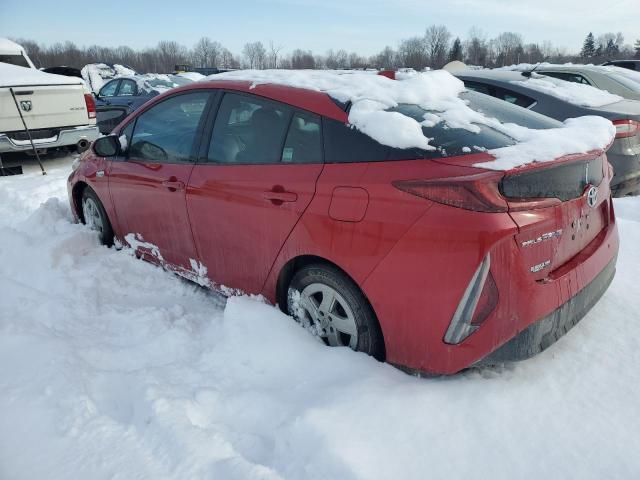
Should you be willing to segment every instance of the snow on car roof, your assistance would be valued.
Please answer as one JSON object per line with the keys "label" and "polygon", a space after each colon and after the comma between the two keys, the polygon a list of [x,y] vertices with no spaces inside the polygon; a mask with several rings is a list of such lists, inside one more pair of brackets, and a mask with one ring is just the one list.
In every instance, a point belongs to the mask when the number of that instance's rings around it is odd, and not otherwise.
{"label": "snow on car roof", "polygon": [[526,87],[558,98],[572,104],[587,107],[600,107],[624,100],[623,97],[608,92],[585,84],[576,83],[537,74],[533,72],[531,77],[518,80],[513,80],[512,83],[522,83],[526,82]]}
{"label": "snow on car roof", "polygon": [[[460,95],[465,89],[463,82],[444,70],[401,75],[396,81],[381,75],[373,75],[361,72],[345,72],[306,70],[243,70],[218,74],[207,77],[207,81],[237,80],[251,82],[251,88],[264,84],[276,84],[323,92],[341,102],[351,102],[348,120],[351,125],[380,143],[395,148],[421,148],[427,150],[435,149],[422,129],[440,121],[450,128],[460,128],[478,133],[478,124],[484,124],[501,131],[518,141],[517,145],[488,151],[496,157],[494,161],[481,163],[475,166],[498,170],[507,170],[533,162],[551,161],[566,154],[584,153],[608,147],[615,135],[615,129],[609,120],[599,117],[585,117],[567,120],[562,128],[534,130],[511,124],[504,124],[470,108]],[[398,112],[388,110],[400,104],[415,104],[428,111],[422,122]]]}
{"label": "snow on car roof", "polygon": [[25,51],[21,45],[6,38],[0,38],[0,54],[20,54]]}
{"label": "snow on car roof", "polygon": [[10,87],[46,85],[83,84],[81,78],[46,73],[36,69],[23,67],[0,62],[0,87]]}
{"label": "snow on car roof", "polygon": [[495,70],[530,71],[534,69],[539,70],[548,70],[552,69],[558,71],[577,72],[581,71],[598,73],[606,75],[609,74],[620,75],[636,82],[640,83],[640,72],[612,65],[577,64],[572,63],[558,64],[554,64],[546,62],[536,64],[531,64],[525,63],[503,67]]}

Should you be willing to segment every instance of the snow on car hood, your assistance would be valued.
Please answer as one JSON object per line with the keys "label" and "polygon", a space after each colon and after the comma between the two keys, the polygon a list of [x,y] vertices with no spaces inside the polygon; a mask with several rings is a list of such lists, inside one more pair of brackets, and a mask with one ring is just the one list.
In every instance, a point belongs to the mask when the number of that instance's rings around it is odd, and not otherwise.
{"label": "snow on car hood", "polygon": [[0,87],[26,86],[51,85],[66,85],[70,84],[74,85],[78,84],[83,85],[82,80],[76,77],[72,77],[47,73],[41,71],[36,69],[13,65],[0,62]]}
{"label": "snow on car hood", "polygon": [[[465,89],[463,82],[444,70],[439,70],[420,73],[406,73],[393,80],[383,76],[357,72],[269,70],[244,70],[222,73],[207,77],[207,81],[235,80],[252,82],[251,89],[262,84],[277,84],[323,92],[342,102],[351,102],[348,120],[356,128],[380,143],[395,148],[419,148],[430,151],[437,148],[430,144],[431,139],[424,135],[423,126],[431,126],[435,123],[444,122],[449,128],[463,128],[473,132],[479,132],[478,124],[486,124],[514,138],[518,143],[513,146],[489,151],[497,160],[475,165],[482,168],[504,170],[535,162],[552,161],[561,156],[608,148],[615,135],[615,129],[609,120],[598,117],[583,117],[566,121],[564,127],[556,129],[534,130],[511,124],[504,124],[470,108],[465,100],[459,96]],[[429,111],[422,122],[398,112],[388,110],[400,104],[414,104]]]}

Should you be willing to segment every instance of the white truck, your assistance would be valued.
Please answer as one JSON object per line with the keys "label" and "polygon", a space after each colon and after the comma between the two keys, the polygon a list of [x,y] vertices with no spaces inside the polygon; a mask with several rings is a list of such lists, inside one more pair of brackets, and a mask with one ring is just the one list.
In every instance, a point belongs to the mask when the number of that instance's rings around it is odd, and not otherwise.
{"label": "white truck", "polygon": [[100,134],[96,124],[96,110],[93,96],[80,78],[49,74],[37,70],[21,46],[9,40],[0,38],[0,153],[27,151],[33,150],[29,134],[36,149],[41,153],[61,147],[75,147],[80,151],[85,150]]}

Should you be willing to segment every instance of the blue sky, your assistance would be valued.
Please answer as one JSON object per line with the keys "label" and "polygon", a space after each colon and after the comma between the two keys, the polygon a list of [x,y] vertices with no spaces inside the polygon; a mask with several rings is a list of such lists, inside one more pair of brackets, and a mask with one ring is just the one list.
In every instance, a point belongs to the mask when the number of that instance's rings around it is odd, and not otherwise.
{"label": "blue sky", "polygon": [[190,48],[202,35],[217,40],[235,53],[240,53],[245,42],[260,40],[266,44],[271,40],[286,52],[297,48],[310,49],[317,53],[340,48],[366,55],[377,53],[386,45],[396,47],[400,40],[415,35],[421,35],[429,24],[444,24],[456,35],[465,36],[471,27],[478,26],[490,38],[504,31],[514,31],[522,34],[526,42],[540,42],[548,40],[571,51],[579,50],[586,33],[623,32],[627,44],[640,38],[640,0],[539,0],[535,1],[501,0],[397,0],[393,1],[371,0],[292,0],[188,1],[166,3],[159,0],[141,0],[101,2],[73,2],[65,0],[0,0],[3,9],[0,18],[0,35],[18,38],[29,38],[45,44],[69,40],[81,45],[99,44],[107,46],[128,45],[134,48],[153,46],[160,40],[175,40]]}

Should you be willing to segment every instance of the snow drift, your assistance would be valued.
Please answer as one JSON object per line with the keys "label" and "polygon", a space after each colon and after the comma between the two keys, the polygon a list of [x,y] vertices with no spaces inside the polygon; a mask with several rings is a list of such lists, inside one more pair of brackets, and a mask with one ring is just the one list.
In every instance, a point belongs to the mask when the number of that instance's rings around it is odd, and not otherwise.
{"label": "snow drift", "polygon": [[86,480],[149,478],[184,480],[198,478],[243,479],[403,479],[536,478],[635,479],[640,471],[640,420],[637,404],[640,393],[640,284],[636,281],[640,259],[640,198],[616,200],[622,241],[617,277],[600,302],[572,331],[536,358],[501,368],[474,370],[450,378],[418,379],[349,349],[325,347],[277,309],[248,297],[225,299],[123,252],[99,246],[95,233],[72,223],[65,190],[66,169],[51,169],[46,177],[37,174],[0,178],[0,458],[0,479]]}

